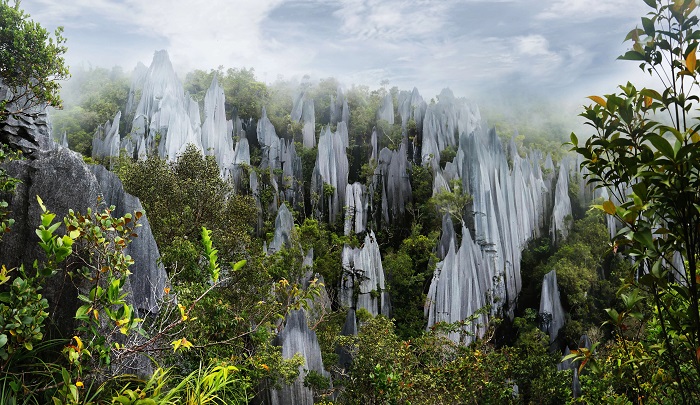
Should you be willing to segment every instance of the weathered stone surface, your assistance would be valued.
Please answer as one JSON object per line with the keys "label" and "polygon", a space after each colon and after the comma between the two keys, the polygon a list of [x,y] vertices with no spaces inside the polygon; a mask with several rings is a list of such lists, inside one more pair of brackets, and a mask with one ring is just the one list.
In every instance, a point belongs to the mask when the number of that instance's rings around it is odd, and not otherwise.
{"label": "weathered stone surface", "polygon": [[92,158],[101,160],[114,157],[119,157],[121,141],[119,131],[119,125],[121,117],[121,111],[119,111],[111,122],[108,121],[98,127],[95,132],[92,144]]}
{"label": "weathered stone surface", "polygon": [[[363,246],[355,249],[347,245],[343,247],[342,258],[343,274],[339,294],[339,300],[345,307],[357,309],[364,308],[375,316],[379,314],[390,316],[390,301],[389,294],[386,290],[385,279],[379,248],[374,232],[370,231],[365,237]],[[354,296],[355,285],[360,290],[355,301]]]}
{"label": "weathered stone surface", "polygon": [[[45,111],[34,117],[21,117],[4,122],[0,131],[0,139],[12,148],[26,150],[26,159],[9,162],[5,166],[9,175],[21,180],[13,194],[5,196],[15,222],[11,233],[4,236],[0,245],[0,255],[5,265],[13,267],[22,265],[30,269],[35,260],[41,261],[46,259],[34,230],[41,222],[42,212],[35,197],[40,195],[46,207],[60,219],[67,215],[69,210],[84,213],[89,209],[96,211],[108,204],[118,205],[113,215],[122,215],[141,206],[138,199],[124,192],[120,181],[103,167],[87,167],[80,155],[52,142],[48,126],[43,119]],[[124,287],[128,300],[143,318],[157,311],[157,303],[163,293],[166,277],[164,270],[157,262],[159,254],[151,233],[147,218],[140,219],[143,226],[137,230],[139,237],[134,239],[127,251],[136,261],[130,268],[132,273]],[[66,274],[60,273],[51,278],[42,291],[50,304],[48,328],[61,336],[71,336],[77,326],[74,317],[80,303],[77,298],[78,293],[87,294],[90,286],[81,278],[71,280]],[[144,356],[120,360],[112,364],[113,371],[143,374],[151,373],[150,360]],[[64,271],[75,270],[82,263],[72,256],[65,263]],[[66,231],[60,226],[58,233]]]}
{"label": "weathered stone surface", "polygon": [[[412,201],[412,189],[409,177],[409,173],[411,165],[408,160],[406,144],[402,144],[398,151],[394,151],[384,148],[380,151],[377,166],[374,173],[372,188],[372,194],[381,192],[381,207],[382,217],[385,223],[392,223],[403,218],[406,206]],[[375,209],[380,208],[375,206]]]}
{"label": "weathered stone surface", "polygon": [[[159,302],[163,296],[163,292],[167,282],[167,276],[164,268],[160,262],[160,255],[146,215],[139,222],[143,225],[135,230],[137,236],[132,241],[124,252],[133,258],[135,263],[135,270],[129,280],[131,284],[131,295],[136,309],[142,317],[148,314],[157,312]],[[103,200],[107,206],[115,205],[114,217],[121,217],[128,213],[144,210],[139,199],[125,192],[122,183],[116,175],[100,165],[93,165],[88,167],[97,180]]]}
{"label": "weathered stone surface", "polygon": [[[167,52],[163,50],[155,53],[151,65],[143,75],[136,74],[132,88],[134,96],[130,93],[127,111],[134,110],[134,117],[129,131],[137,146],[139,157],[157,150],[158,155],[169,160],[175,160],[177,155],[183,152],[188,144],[192,144],[202,151],[200,122],[190,117],[191,105],[191,99],[184,91],[183,87],[176,74],[169,59]],[[136,95],[140,89],[141,95],[136,105]]]}
{"label": "weathered stone surface", "polygon": [[550,237],[553,243],[557,244],[566,239],[571,223],[572,212],[571,201],[569,195],[569,173],[567,162],[562,162],[559,168],[559,173],[554,196],[555,200],[552,216],[550,230]]}
{"label": "weathered stone surface", "polygon": [[233,129],[233,125],[229,126],[226,119],[225,112],[225,102],[224,91],[215,76],[210,87],[207,91],[204,101],[204,121],[201,128],[201,133],[202,147],[205,154],[214,156],[221,171],[224,177],[228,175],[234,162],[234,154],[232,134]]}
{"label": "weathered stone surface", "polygon": [[383,99],[382,104],[380,108],[377,113],[377,121],[382,120],[386,121],[390,125],[394,125],[394,116],[393,99],[391,93],[387,93],[387,95]]}
{"label": "weathered stone surface", "polygon": [[300,375],[292,384],[283,386],[280,390],[272,390],[270,394],[270,403],[277,405],[313,404],[313,392],[303,384],[305,375],[311,370],[315,371],[328,378],[329,374],[323,367],[320,347],[315,332],[308,327],[306,314],[304,310],[291,311],[287,316],[283,330],[276,336],[275,343],[282,347],[282,354],[284,358],[292,358],[296,353],[300,353],[304,358],[304,364],[299,367]]}
{"label": "weathered stone surface", "polygon": [[[429,326],[442,322],[452,323],[460,322],[469,318],[478,310],[487,305],[485,292],[490,284],[487,273],[483,271],[486,264],[484,255],[478,245],[473,242],[468,230],[462,227],[462,244],[456,249],[454,238],[454,232],[448,243],[448,251],[443,260],[439,263],[431,283],[426,303],[426,312]],[[455,332],[448,334],[451,340],[468,344],[474,339],[483,335],[487,318],[485,313],[478,316],[465,326],[461,333]]]}
{"label": "weathered stone surface", "polygon": [[268,253],[274,253],[278,251],[283,247],[289,247],[291,234],[294,223],[293,216],[284,202],[279,208],[275,222],[275,230],[273,239],[268,247]]}
{"label": "weathered stone surface", "polygon": [[319,138],[317,159],[312,176],[311,187],[311,192],[316,194],[319,199],[319,208],[315,214],[319,218],[324,212],[328,213],[329,221],[334,224],[346,202],[346,189],[348,181],[349,164],[346,151],[340,131],[331,132],[329,127],[326,127]]}
{"label": "weathered stone surface", "polygon": [[346,198],[347,198],[345,215],[344,234],[347,236],[351,235],[353,232],[357,234],[364,232],[365,230],[367,219],[366,215],[367,207],[367,200],[365,186],[358,182],[346,185]]}
{"label": "weathered stone surface", "polygon": [[550,338],[550,343],[556,339],[560,330],[563,326],[565,322],[565,313],[560,300],[560,295],[556,275],[556,271],[552,270],[544,276],[541,295],[539,313],[543,320],[542,330],[548,334]]}

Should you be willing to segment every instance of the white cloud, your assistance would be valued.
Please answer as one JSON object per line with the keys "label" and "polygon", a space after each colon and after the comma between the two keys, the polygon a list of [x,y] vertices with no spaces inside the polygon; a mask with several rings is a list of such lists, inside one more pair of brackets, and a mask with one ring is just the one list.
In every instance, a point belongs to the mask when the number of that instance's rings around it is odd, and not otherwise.
{"label": "white cloud", "polygon": [[444,26],[451,2],[444,0],[415,0],[411,1],[393,0],[343,0],[339,9],[333,14],[342,21],[340,31],[351,39],[357,39],[361,40],[376,39],[386,41],[401,41],[419,39],[438,32]]}
{"label": "white cloud", "polygon": [[536,17],[540,19],[549,20],[555,19],[560,20],[574,19],[577,22],[588,21],[601,18],[614,18],[634,16],[642,16],[648,7],[638,0],[555,0]]}

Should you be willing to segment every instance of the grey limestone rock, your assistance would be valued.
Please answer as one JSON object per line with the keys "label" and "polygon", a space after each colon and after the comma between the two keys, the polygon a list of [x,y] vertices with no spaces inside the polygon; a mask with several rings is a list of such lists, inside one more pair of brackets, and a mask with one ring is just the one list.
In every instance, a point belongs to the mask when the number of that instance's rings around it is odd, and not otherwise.
{"label": "grey limestone rock", "polygon": [[550,343],[556,339],[560,329],[562,328],[565,322],[565,313],[560,300],[560,295],[556,275],[556,271],[552,270],[544,276],[541,295],[539,314],[543,319],[542,330],[548,334],[550,338]]}
{"label": "grey limestone rock", "polygon": [[278,251],[283,247],[289,247],[291,234],[294,224],[293,216],[284,202],[279,208],[275,222],[275,230],[273,239],[268,248],[269,253],[274,253]]}
{"label": "grey limestone rock", "polygon": [[[451,323],[464,321],[474,316],[475,312],[486,305],[486,293],[490,280],[487,280],[488,274],[483,271],[486,264],[484,255],[478,245],[474,243],[468,230],[463,227],[461,246],[455,247],[454,232],[448,243],[448,251],[444,258],[438,265],[431,283],[426,303],[426,314],[428,318],[428,328],[440,322]],[[483,336],[487,319],[485,313],[477,316],[463,328],[462,333],[452,332],[448,336],[452,341],[468,344],[474,339]]]}
{"label": "grey limestone rock", "polygon": [[326,127],[319,138],[317,159],[312,176],[311,187],[311,192],[318,196],[320,204],[320,211],[316,212],[316,216],[321,216],[324,211],[328,213],[329,220],[332,224],[338,219],[342,209],[346,203],[346,191],[348,180],[349,164],[341,133],[339,131],[331,132],[329,127]]}
{"label": "grey limestone rock", "polygon": [[276,337],[275,343],[282,348],[283,357],[289,359],[299,352],[304,358],[304,363],[299,369],[300,375],[291,385],[285,385],[280,389],[270,391],[270,403],[277,405],[313,404],[313,393],[310,388],[304,386],[304,376],[311,370],[315,371],[326,377],[330,376],[323,366],[320,346],[315,332],[309,328],[306,315],[304,310],[297,310],[289,313],[286,318],[284,328]]}
{"label": "grey limestone rock", "polygon": [[[202,147],[206,155],[214,155],[224,178],[228,175],[234,162],[234,152],[232,135],[233,125],[228,125],[225,114],[225,102],[224,91],[215,76],[210,87],[206,93],[204,101],[204,121],[201,128],[201,133]],[[194,109],[192,104],[190,112]]]}
{"label": "grey limestone rock", "polygon": [[344,230],[344,234],[347,236],[351,235],[353,232],[357,234],[364,232],[366,225],[367,200],[365,186],[358,182],[346,185],[346,199],[347,197]]}
{"label": "grey limestone rock", "polygon": [[97,128],[92,143],[92,158],[101,160],[115,157],[119,157],[120,149],[120,142],[119,125],[121,117],[121,112],[119,111],[111,122],[108,121]]}
{"label": "grey limestone rock", "polygon": [[[364,244],[359,248],[353,248],[347,245],[343,247],[342,258],[343,272],[339,294],[341,302],[345,307],[357,309],[364,308],[373,315],[381,314],[386,316],[390,316],[390,298],[386,290],[385,279],[379,248],[374,232],[370,231],[365,237]],[[356,301],[353,300],[353,293],[356,284],[359,290]]]}
{"label": "grey limestone rock", "polygon": [[305,100],[304,103],[302,115],[303,129],[302,128],[303,140],[303,144],[305,148],[312,148],[316,146],[315,127],[315,109],[313,100]]}
{"label": "grey limestone rock", "polygon": [[407,156],[407,148],[405,144],[402,144],[398,151],[392,151],[387,148],[383,148],[379,154],[379,158],[374,177],[372,187],[374,193],[381,191],[382,200],[381,205],[381,211],[384,222],[391,223],[402,218],[405,212],[406,205],[412,201],[412,189],[409,177],[409,172],[411,166]]}
{"label": "grey limestone rock", "polygon": [[555,201],[552,216],[550,230],[550,237],[553,243],[557,244],[566,239],[571,223],[572,210],[571,205],[571,201],[569,195],[569,179],[568,170],[566,162],[562,162],[559,168],[559,173],[556,185],[554,196]]}
{"label": "grey limestone rock", "polygon": [[[138,267],[138,271],[134,272],[129,280],[131,284],[132,297],[141,317],[154,313],[158,311],[158,302],[163,298],[163,292],[167,282],[167,276],[164,268],[160,261],[160,255],[146,215],[139,222],[143,225],[135,231],[138,237],[134,238],[127,248],[125,253],[131,256]],[[122,183],[116,175],[100,165],[93,165],[88,167],[98,182],[104,204],[108,206],[115,206],[114,216],[119,217],[138,211],[144,211],[139,199],[125,192]]]}
{"label": "grey limestone rock", "polygon": [[[151,65],[143,75],[137,74],[132,88],[135,94],[126,107],[129,112],[136,103],[130,133],[136,143],[139,156],[157,151],[160,157],[173,160],[184,150],[188,144],[193,144],[202,151],[200,123],[190,117],[191,105],[191,98],[187,96],[170,62],[167,52],[163,50],[155,53]],[[135,98],[136,90],[141,90],[141,96],[137,104]]]}
{"label": "grey limestone rock", "polygon": [[387,95],[383,98],[381,106],[377,113],[377,121],[381,120],[385,121],[390,125],[394,125],[394,111],[392,94],[387,92]]}
{"label": "grey limestone rock", "polygon": [[[78,154],[61,146],[52,151],[34,153],[32,159],[11,162],[7,167],[8,173],[22,181],[15,193],[10,199],[10,207],[16,222],[11,233],[5,236],[0,247],[0,253],[5,263],[11,266],[25,265],[30,267],[33,260],[44,260],[44,254],[39,247],[34,230],[40,222],[41,211],[36,200],[37,195],[41,196],[47,208],[61,218],[67,214],[69,209],[84,213],[89,209],[98,210],[102,201],[121,205],[113,215],[121,215],[128,210],[141,207],[138,200],[124,192],[119,181],[102,167],[89,169]],[[157,262],[159,255],[145,216],[142,220],[143,227],[138,230],[139,237],[134,239],[127,251],[135,260],[126,287],[127,299],[138,311],[139,315],[145,317],[158,311],[157,303],[163,293],[166,275],[162,267]],[[86,294],[90,286],[85,283],[57,275],[41,291],[50,303],[50,321],[62,336],[71,336],[76,326],[74,319],[75,312],[81,303],[77,300],[78,293]],[[126,359],[112,365],[113,369],[145,375],[151,372],[150,360],[144,356]],[[67,262],[68,269],[79,265],[77,260],[69,258]],[[100,174],[98,180],[93,172]]]}

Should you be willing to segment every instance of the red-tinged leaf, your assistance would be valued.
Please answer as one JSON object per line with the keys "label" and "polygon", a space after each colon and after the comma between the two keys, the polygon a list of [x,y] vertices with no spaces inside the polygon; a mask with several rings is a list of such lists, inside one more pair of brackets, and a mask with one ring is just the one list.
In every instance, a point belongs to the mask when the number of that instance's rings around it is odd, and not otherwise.
{"label": "red-tinged leaf", "polygon": [[590,96],[586,97],[588,98],[600,105],[604,108],[607,108],[607,102],[602,97],[593,95],[594,96]]}
{"label": "red-tinged leaf", "polygon": [[589,359],[587,356],[581,363],[578,370],[578,371],[580,375],[584,367],[587,363]]}
{"label": "red-tinged leaf", "polygon": [[700,360],[700,347],[698,347],[696,351],[696,357],[699,362]]}

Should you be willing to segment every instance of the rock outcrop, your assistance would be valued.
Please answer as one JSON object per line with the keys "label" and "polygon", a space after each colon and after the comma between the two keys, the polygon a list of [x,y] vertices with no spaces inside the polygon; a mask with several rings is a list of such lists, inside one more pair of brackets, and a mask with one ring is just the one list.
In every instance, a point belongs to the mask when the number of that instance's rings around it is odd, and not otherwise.
{"label": "rock outcrop", "polygon": [[[40,196],[47,208],[62,219],[70,209],[84,213],[89,209],[96,211],[104,208],[105,204],[116,204],[117,208],[113,215],[121,215],[141,207],[138,199],[124,192],[121,182],[103,167],[87,166],[80,155],[52,142],[44,111],[38,111],[37,115],[13,117],[0,124],[0,140],[11,148],[24,150],[25,159],[10,162],[4,165],[9,175],[21,181],[12,195],[6,196],[15,223],[10,233],[4,236],[0,245],[0,254],[4,264],[10,267],[24,265],[30,269],[34,260],[46,260],[43,251],[38,244],[39,240],[34,231],[41,222],[41,211],[35,196]],[[158,302],[162,296],[166,278],[165,270],[158,263],[159,254],[145,215],[140,221],[143,226],[137,230],[139,236],[133,240],[127,251],[135,260],[126,286],[127,300],[139,311],[139,316],[146,317],[158,311]],[[73,280],[60,274],[54,276],[41,292],[50,304],[50,316],[49,321],[56,333],[67,337],[73,334],[76,327],[74,316],[80,304],[77,298],[78,293],[87,293],[88,286],[78,279]],[[121,364],[112,364],[113,368],[123,367],[130,373],[148,374],[150,370],[150,360],[144,356],[137,359],[127,359]],[[79,265],[77,260],[69,258],[66,263],[66,272]]]}
{"label": "rock outcrop", "polygon": [[549,335],[551,344],[556,339],[560,330],[563,326],[565,322],[565,313],[560,300],[560,295],[556,275],[556,271],[552,270],[544,276],[542,288],[539,312],[542,322],[541,329]]}

